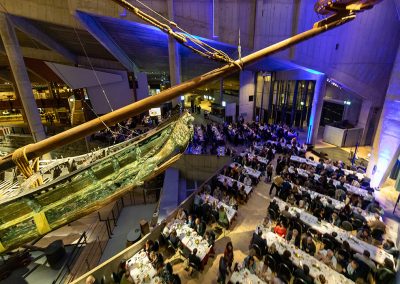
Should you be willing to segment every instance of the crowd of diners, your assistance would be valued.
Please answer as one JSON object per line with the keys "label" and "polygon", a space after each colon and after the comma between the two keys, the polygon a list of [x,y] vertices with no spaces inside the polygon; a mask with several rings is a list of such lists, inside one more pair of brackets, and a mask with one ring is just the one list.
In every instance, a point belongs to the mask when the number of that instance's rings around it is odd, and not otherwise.
{"label": "crowd of diners", "polygon": [[[270,165],[266,165],[266,182],[271,182],[270,195],[274,195],[287,204],[282,211],[274,200],[269,205],[268,212],[263,225],[279,236],[286,239],[288,243],[301,249],[348,278],[357,283],[395,283],[395,262],[399,253],[392,240],[383,238],[386,230],[386,226],[381,217],[383,210],[372,194],[373,190],[369,186],[369,181],[366,177],[358,178],[354,171],[344,171],[345,165],[335,162],[321,160],[317,166],[295,162],[290,157],[295,154],[292,147],[288,145],[286,154],[278,155],[275,175],[272,179],[272,169]],[[327,283],[324,275],[320,275],[316,280],[309,275],[310,268],[305,265],[297,267],[290,261],[290,252],[286,251],[281,255],[277,254],[272,243],[268,248],[266,240],[262,238],[261,230],[253,235],[252,244],[261,249],[257,252],[265,262],[264,266],[276,271],[279,280],[274,279],[276,283],[289,283],[292,277],[296,279],[293,283]],[[352,249],[347,241],[338,242],[335,233],[329,234],[320,234],[302,222],[298,214],[293,215],[289,211],[289,207],[299,208],[318,218],[318,222],[323,221],[352,232],[356,238],[381,248],[393,257],[385,258],[383,263],[378,264],[371,259],[369,251],[356,252]],[[271,147],[271,143],[260,148],[250,147],[248,155],[267,157]],[[271,267],[270,256],[278,263],[283,262],[289,269],[289,273],[277,271],[278,267]],[[357,192],[347,190],[346,183],[358,187],[362,190]],[[337,204],[343,203],[339,210],[333,204],[335,199]],[[274,157],[270,151],[268,159],[270,162]],[[304,176],[305,170],[309,175]],[[264,279],[263,275],[259,276]]]}
{"label": "crowd of diners", "polygon": [[[279,126],[240,122],[236,124],[197,126],[193,143],[202,136],[206,143],[216,143],[216,147],[227,141],[235,145],[246,145],[248,149],[234,156],[234,162],[226,166],[195,194],[192,206],[189,210],[179,209],[172,220],[167,223],[158,241],[147,241],[141,253],[145,253],[154,270],[153,279],[157,278],[160,283],[181,283],[180,277],[174,272],[175,258],[182,260],[189,276],[196,272],[202,272],[209,259],[215,257],[214,245],[218,238],[234,227],[236,213],[248,200],[253,188],[261,181],[272,185],[269,192],[271,199],[264,220],[256,229],[251,239],[248,254],[242,263],[235,262],[234,247],[231,241],[227,243],[222,256],[218,260],[218,273],[216,277],[218,283],[244,283],[250,279],[255,283],[329,283],[333,275],[340,275],[338,283],[394,283],[395,267],[399,252],[392,240],[384,238],[386,226],[382,219],[383,210],[373,196],[374,189],[370,188],[369,181],[358,169],[347,166],[342,162],[323,160],[316,162],[311,159],[304,162],[306,149],[297,142],[295,132],[285,126]],[[358,239],[382,250],[391,255],[379,263],[375,262],[368,249],[356,252],[347,240],[338,241],[337,233],[322,234],[303,222],[299,212],[303,212],[316,218],[319,224],[323,222],[349,232],[348,237],[354,240]],[[148,283],[152,282],[134,278],[128,265],[124,261],[115,277],[121,283]],[[294,257],[300,249],[304,263],[294,261]],[[319,265],[324,266],[324,273],[315,273],[321,269]],[[277,237],[279,241],[271,241],[271,235]],[[306,264],[314,262],[315,267]],[[292,159],[297,156],[303,159]]]}
{"label": "crowd of diners", "polygon": [[[238,146],[246,146],[248,147],[254,143],[263,141],[274,140],[282,142],[290,142],[299,147],[301,146],[297,142],[298,133],[293,129],[283,124],[276,125],[257,122],[246,122],[240,120],[236,123],[229,123],[219,124],[214,122],[205,124],[195,125],[193,141],[189,146],[189,152],[193,154],[204,154],[221,155],[221,152],[217,150],[223,146],[224,151],[224,155],[230,156],[235,154],[234,149]],[[281,148],[281,146],[276,147]]]}

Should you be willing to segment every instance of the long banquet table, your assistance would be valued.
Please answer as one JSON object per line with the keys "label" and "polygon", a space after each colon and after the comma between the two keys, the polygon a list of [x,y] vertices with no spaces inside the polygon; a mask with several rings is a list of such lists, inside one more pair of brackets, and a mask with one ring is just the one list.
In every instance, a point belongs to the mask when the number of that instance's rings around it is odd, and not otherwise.
{"label": "long banquet table", "polygon": [[202,194],[201,197],[202,200],[211,204],[215,203],[219,206],[222,206],[224,209],[227,216],[229,222],[231,223],[237,212],[237,211],[230,206],[220,201],[214,197],[208,194]]}
{"label": "long banquet table", "polygon": [[127,265],[131,276],[135,283],[150,283],[154,284],[161,283],[161,279],[155,276],[157,272],[155,268],[152,265],[145,251],[141,250],[138,252],[127,261]]}
{"label": "long banquet table", "polygon": [[221,175],[218,175],[218,181],[222,182],[222,184],[225,180],[226,179],[229,186],[232,187],[233,183],[236,182],[237,182],[238,187],[244,186],[244,190],[247,195],[251,193],[252,189],[253,189],[252,186],[249,186],[242,183],[238,181],[233,179],[230,177],[223,175],[219,174]]}
{"label": "long banquet table", "polygon": [[320,274],[324,275],[324,276],[328,283],[354,283],[353,281],[329,267],[312,256],[290,244],[283,238],[271,232],[270,228],[262,228],[262,237],[266,240],[269,245],[274,243],[279,254],[283,254],[284,251],[287,250],[291,252],[291,259],[294,264],[298,267],[302,267],[303,264],[307,264],[310,269],[310,274],[315,280]]}
{"label": "long banquet table", "polygon": [[184,221],[179,220],[175,219],[174,221],[168,224],[164,229],[164,235],[168,235],[172,229],[175,229],[178,237],[181,241],[184,246],[192,252],[197,247],[197,256],[203,261],[208,254],[210,250],[208,243],[202,236],[198,235],[196,231],[188,226]]}
{"label": "long banquet table", "polygon": [[367,249],[370,253],[370,258],[380,264],[384,264],[385,257],[393,261],[393,256],[385,251],[354,236],[349,232],[346,231],[323,220],[319,221],[318,222],[318,218],[308,213],[304,210],[296,207],[292,207],[291,205],[280,199],[274,196],[274,200],[275,200],[279,207],[280,211],[283,211],[286,205],[290,207],[289,212],[294,217],[298,212],[300,215],[300,220],[309,226],[317,231],[322,234],[330,234],[335,231],[337,234],[336,240],[342,243],[347,240],[352,249],[357,252],[362,254]]}
{"label": "long banquet table", "polygon": [[254,284],[266,284],[266,282],[262,280],[256,275],[250,272],[248,269],[245,268],[241,269],[241,270],[233,272],[231,276],[230,281],[233,283]]}

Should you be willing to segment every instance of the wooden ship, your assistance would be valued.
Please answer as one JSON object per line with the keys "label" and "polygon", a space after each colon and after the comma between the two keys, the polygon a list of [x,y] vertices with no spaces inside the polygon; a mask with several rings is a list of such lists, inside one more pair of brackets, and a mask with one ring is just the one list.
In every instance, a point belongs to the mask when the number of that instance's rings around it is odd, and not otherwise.
{"label": "wooden ship", "polygon": [[[42,175],[44,171],[51,170],[52,165],[45,170],[35,172],[29,162],[59,147],[73,142],[104,128],[118,123],[126,119],[158,106],[200,86],[230,75],[263,58],[343,24],[355,18],[355,13],[372,7],[377,1],[327,1],[321,0],[316,3],[315,9],[318,13],[330,16],[314,24],[313,28],[304,32],[253,53],[237,60],[232,60],[223,53],[213,50],[203,55],[212,59],[225,62],[223,66],[186,82],[172,87],[155,95],[129,105],[36,143],[28,145],[0,159],[0,170],[5,170],[17,164],[19,169],[24,168],[28,172],[26,181],[12,191],[0,197],[0,254],[9,251],[38,238],[85,215],[95,211],[121,196],[147,180],[159,174],[180,157],[185,150],[193,134],[192,116],[186,112],[173,118],[147,133],[128,141],[94,152],[91,158],[73,157],[62,162],[82,159],[87,160],[86,164],[58,178],[42,183]],[[154,19],[145,14],[125,0],[112,0],[128,10],[173,36],[181,43],[193,49],[188,40],[165,25],[157,25]]]}

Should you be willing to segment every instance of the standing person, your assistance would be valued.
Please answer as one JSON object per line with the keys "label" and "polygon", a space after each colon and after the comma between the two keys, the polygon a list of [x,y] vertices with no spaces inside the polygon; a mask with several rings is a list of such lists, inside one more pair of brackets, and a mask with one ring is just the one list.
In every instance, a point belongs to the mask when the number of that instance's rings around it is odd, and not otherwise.
{"label": "standing person", "polygon": [[270,197],[272,194],[273,189],[276,188],[276,195],[280,190],[284,181],[282,177],[279,174],[277,175],[273,178],[273,180],[269,193]]}
{"label": "standing person", "polygon": [[225,284],[226,280],[226,276],[229,274],[228,269],[227,260],[225,255],[220,257],[219,266],[219,273],[217,281],[218,283]]}
{"label": "standing person", "polygon": [[266,169],[266,175],[267,173],[266,182],[271,182],[272,180],[272,176],[274,168],[272,164],[273,163],[269,163]]}
{"label": "standing person", "polygon": [[224,255],[227,267],[228,267],[230,272],[232,272],[232,266],[234,258],[233,249],[233,247],[232,242],[228,242],[226,245],[224,253]]}

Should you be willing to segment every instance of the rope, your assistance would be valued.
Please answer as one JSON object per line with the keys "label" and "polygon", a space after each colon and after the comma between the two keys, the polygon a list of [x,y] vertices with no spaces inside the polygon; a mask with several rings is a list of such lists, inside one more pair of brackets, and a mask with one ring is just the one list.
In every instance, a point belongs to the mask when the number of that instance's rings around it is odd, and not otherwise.
{"label": "rope", "polygon": [[[139,0],[135,1],[156,15],[168,24],[163,23],[151,16],[142,11],[138,8],[132,5],[126,1],[122,1],[126,4],[130,6],[132,12],[142,19],[153,25],[157,27],[161,30],[172,36],[181,43],[181,44],[190,49],[194,52],[204,57],[214,60],[222,62],[230,63],[235,65],[242,69],[240,64],[238,64],[224,52],[213,47],[205,43],[189,33],[179,26],[174,22],[165,17],[144,3]],[[170,27],[172,26],[182,32],[180,33],[176,32]],[[193,43],[197,48],[190,45],[189,42]]]}
{"label": "rope", "polygon": [[[14,151],[12,158],[13,162],[15,163],[17,167],[24,176],[27,179],[39,171],[39,158],[35,158],[32,163],[31,165],[26,155],[26,149],[27,145]],[[41,175],[39,175],[37,179],[33,182],[32,183],[30,187],[34,188],[39,186],[43,184],[43,179]]]}

